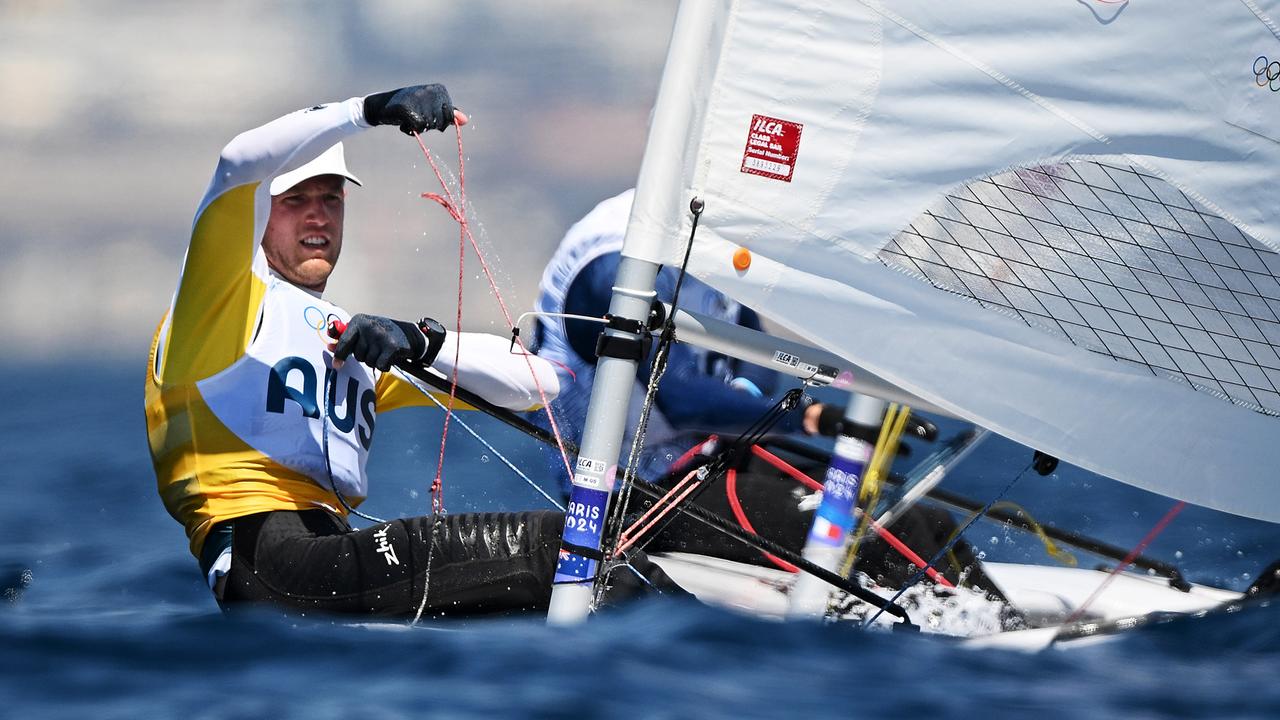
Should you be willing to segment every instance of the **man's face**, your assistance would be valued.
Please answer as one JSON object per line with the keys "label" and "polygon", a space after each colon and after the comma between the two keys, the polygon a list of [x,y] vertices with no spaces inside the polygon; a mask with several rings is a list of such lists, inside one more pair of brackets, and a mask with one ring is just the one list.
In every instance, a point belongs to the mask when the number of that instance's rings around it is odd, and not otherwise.
{"label": "man's face", "polygon": [[270,267],[291,283],[315,291],[323,291],[338,259],[342,245],[345,198],[344,179],[337,175],[321,175],[304,180],[283,193],[272,198],[271,212],[262,241],[263,250]]}

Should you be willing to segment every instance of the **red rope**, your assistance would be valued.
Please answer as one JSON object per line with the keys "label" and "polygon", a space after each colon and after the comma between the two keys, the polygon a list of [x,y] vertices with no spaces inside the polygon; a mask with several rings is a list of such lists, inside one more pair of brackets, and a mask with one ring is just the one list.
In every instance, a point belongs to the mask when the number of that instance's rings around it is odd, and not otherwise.
{"label": "red rope", "polygon": [[[736,483],[736,469],[729,469],[726,474],[726,493],[732,512],[742,528],[752,533],[756,532],[746,516],[737,496]],[[791,573],[799,573],[799,568],[765,551],[761,551],[765,558],[781,569]]]}
{"label": "red rope", "polygon": [[[614,552],[614,558],[619,556],[673,509],[698,487],[697,483],[691,482],[697,475],[699,471],[695,470],[690,472],[670,490],[653,504],[644,514],[621,533],[618,545]],[[648,518],[656,514],[644,527],[639,527]]]}
{"label": "red rope", "polygon": [[819,483],[782,459],[757,445],[752,445],[751,450],[755,455],[810,489],[816,491],[821,491],[824,487]]}
{"label": "red rope", "polygon": [[[461,323],[465,249],[468,242],[475,252],[486,277],[493,296],[497,301],[508,327],[514,327],[514,323],[487,261],[472,232],[466,215],[465,164],[462,134],[455,124],[458,154],[458,194],[454,194],[446,183],[434,157],[426,147],[420,134],[415,133],[415,137],[444,193],[423,193],[422,197],[435,201],[442,206],[460,226],[458,309],[456,323],[456,332],[461,333]],[[547,416],[568,476],[571,482],[573,473],[556,420],[551,410],[549,400],[530,359],[532,355],[519,337],[513,340],[519,345],[538,393],[541,404]],[[444,448],[455,400],[459,343],[455,348],[455,358],[449,403],[447,408],[436,480],[433,484],[433,506],[436,501],[436,491],[442,480]]]}
{"label": "red rope", "polygon": [[1131,564],[1183,509],[1186,505],[1185,501],[1178,501],[1147,534],[1125,557],[1109,574],[1094,592],[1064,621],[1063,625],[1069,625],[1079,619],[1096,598],[1105,590],[1118,574]]}

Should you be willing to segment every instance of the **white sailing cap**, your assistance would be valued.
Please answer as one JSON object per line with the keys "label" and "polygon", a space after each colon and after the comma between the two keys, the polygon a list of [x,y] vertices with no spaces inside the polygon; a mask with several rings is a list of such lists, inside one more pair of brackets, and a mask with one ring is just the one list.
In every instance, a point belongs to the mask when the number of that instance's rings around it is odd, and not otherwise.
{"label": "white sailing cap", "polygon": [[307,179],[322,175],[338,175],[344,177],[357,185],[362,185],[361,181],[346,166],[343,144],[339,142],[328,149],[311,161],[289,172],[281,174],[272,179],[269,188],[271,196],[278,195]]}

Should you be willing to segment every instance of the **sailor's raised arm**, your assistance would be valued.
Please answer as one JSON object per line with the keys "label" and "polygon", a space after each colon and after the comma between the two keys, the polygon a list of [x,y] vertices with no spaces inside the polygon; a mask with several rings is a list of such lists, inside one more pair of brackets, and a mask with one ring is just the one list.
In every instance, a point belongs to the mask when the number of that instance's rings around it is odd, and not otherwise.
{"label": "sailor's raised arm", "polygon": [[[230,188],[267,179],[288,172],[309,162],[337,143],[361,130],[378,125],[394,125],[406,133],[443,130],[455,122],[455,112],[448,91],[443,85],[429,83],[311,107],[293,112],[236,136],[223,149],[203,205]],[[465,123],[465,117],[458,113],[456,119],[461,124]]]}

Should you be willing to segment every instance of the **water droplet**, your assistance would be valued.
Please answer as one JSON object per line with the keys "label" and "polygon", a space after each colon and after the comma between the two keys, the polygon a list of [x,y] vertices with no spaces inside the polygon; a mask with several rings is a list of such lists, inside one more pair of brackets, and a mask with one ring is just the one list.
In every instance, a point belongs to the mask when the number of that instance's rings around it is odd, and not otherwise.
{"label": "water droplet", "polygon": [[977,554],[978,559],[981,560],[985,559],[986,555],[986,551],[979,551]]}
{"label": "water droplet", "polygon": [[1183,553],[1181,550],[1177,550],[1174,554],[1175,559],[1180,559],[1183,557]]}
{"label": "water droplet", "polygon": [[993,546],[994,546],[998,545],[1000,541],[998,537],[994,536],[992,536],[989,540],[989,544]]}
{"label": "water droplet", "polygon": [[482,463],[488,463],[490,459],[488,455],[486,454],[482,454],[480,459]]}

